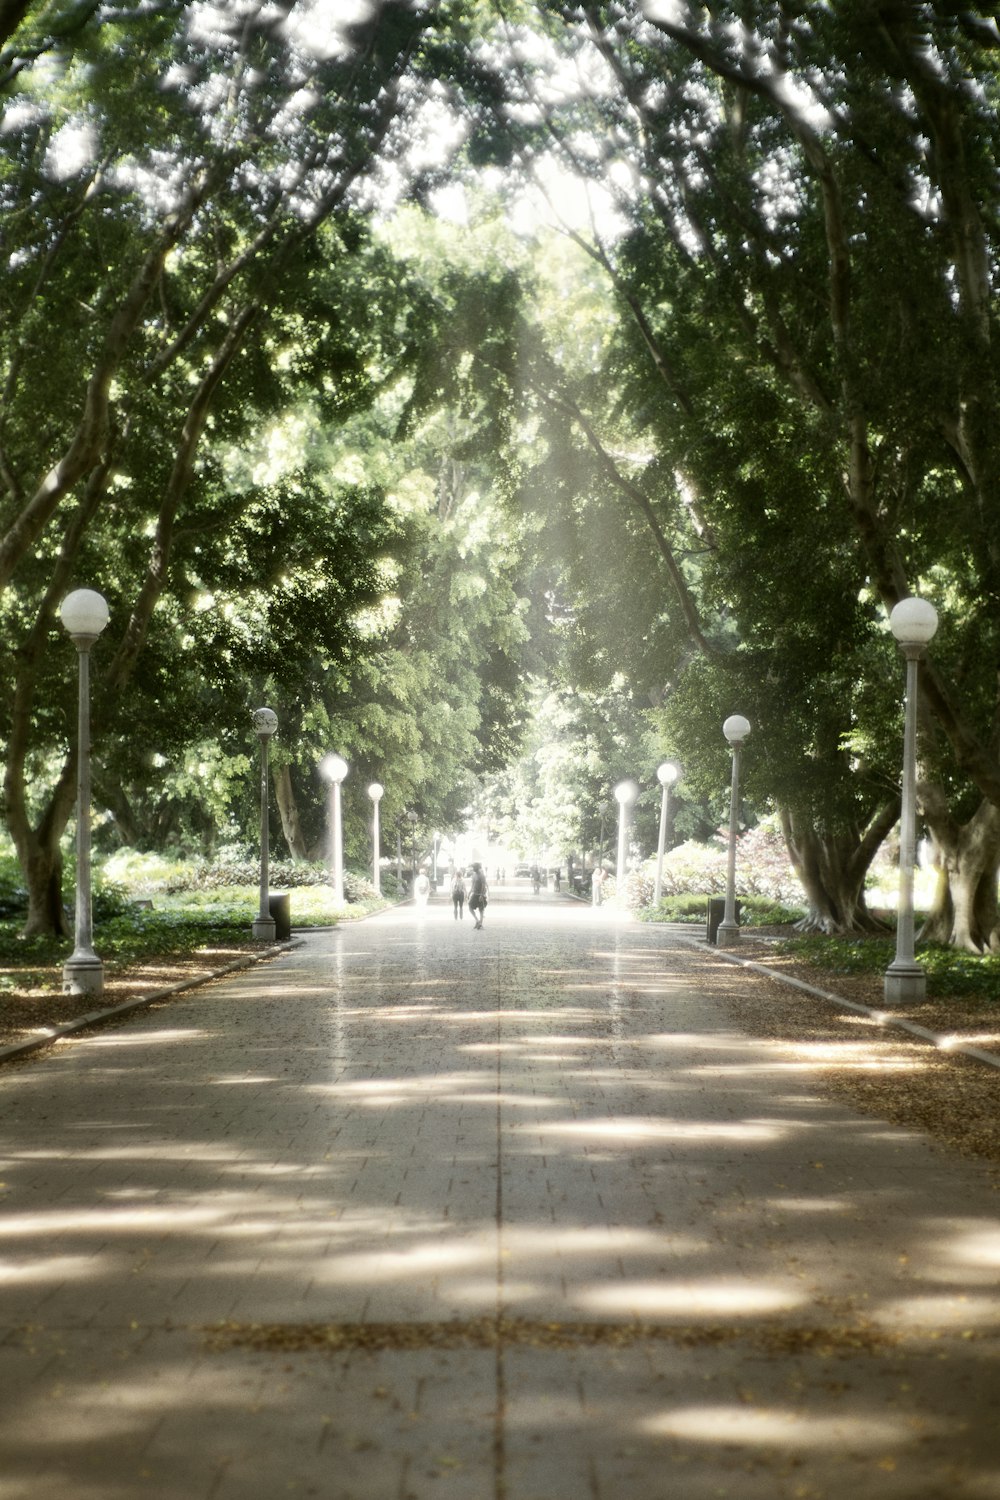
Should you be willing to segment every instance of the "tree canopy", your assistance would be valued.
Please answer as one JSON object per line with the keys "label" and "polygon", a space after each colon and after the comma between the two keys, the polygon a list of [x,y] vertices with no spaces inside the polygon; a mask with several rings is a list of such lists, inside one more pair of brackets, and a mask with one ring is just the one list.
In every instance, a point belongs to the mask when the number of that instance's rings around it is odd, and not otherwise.
{"label": "tree canopy", "polygon": [[[119,8],[82,3],[6,7],[0,23],[0,246],[0,574],[6,632],[5,817],[31,882],[33,922],[53,920],[60,837],[73,808],[72,693],[54,614],[69,586],[101,586],[113,609],[97,670],[98,792],[125,837],[211,837],[240,812],[250,744],[247,709],[270,695],[285,725],[275,753],[283,828],[298,853],[322,837],[314,762],[333,743],[355,763],[358,812],[368,778],[385,781],[389,819],[414,806],[430,825],[457,819],[482,779],[516,766],[531,705],[548,699],[560,729],[548,750],[530,741],[514,778],[528,806],[576,733],[581,768],[591,761],[592,707],[626,686],[631,754],[674,753],[706,797],[725,779],[721,719],[740,710],[755,724],[747,793],[777,808],[820,926],[865,924],[864,872],[896,815],[901,679],[885,616],[909,592],[934,598],[943,620],[922,678],[921,799],[943,872],[932,932],[971,947],[996,946],[1000,811],[996,266],[999,36],[995,18],[929,0],[813,5],[565,0],[384,0],[345,12],[319,4]],[[587,837],[612,778],[566,772],[577,804],[556,840]]]}

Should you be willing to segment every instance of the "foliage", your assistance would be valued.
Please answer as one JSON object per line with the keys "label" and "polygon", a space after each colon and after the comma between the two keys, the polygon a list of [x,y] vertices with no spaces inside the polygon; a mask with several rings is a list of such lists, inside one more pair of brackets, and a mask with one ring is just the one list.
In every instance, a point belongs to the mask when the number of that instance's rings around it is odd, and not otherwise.
{"label": "foliage", "polygon": [[[368,780],[384,781],[386,830],[414,810],[422,833],[457,828],[468,806],[496,815],[531,852],[594,849],[619,775],[645,783],[632,822],[638,846],[651,847],[659,798],[647,772],[665,752],[685,766],[676,834],[708,833],[722,821],[729,762],[720,722],[738,708],[754,723],[742,774],[746,821],[776,805],[813,913],[840,929],[863,922],[865,868],[896,815],[901,674],[884,616],[901,595],[924,590],[941,605],[942,625],[923,670],[922,800],[947,871],[939,920],[959,943],[999,943],[1000,773],[995,734],[1000,633],[1000,330],[995,33],[962,8],[833,6],[690,6],[525,0],[502,12],[473,0],[357,6],[315,47],[307,18],[222,1],[191,26],[186,7],[18,7],[0,26],[0,80],[7,96],[0,183],[5,273],[0,294],[0,619],[10,646],[0,670],[6,818],[16,840],[34,925],[59,918],[59,846],[73,804],[73,679],[54,609],[75,581],[104,586],[113,620],[94,657],[96,842],[211,850],[232,835],[251,841],[257,800],[248,707],[273,700],[283,727],[273,747],[289,851],[300,858],[322,847],[325,807],[314,764],[332,746],[353,766],[344,794],[348,858],[368,858]],[[508,233],[479,169],[503,165],[520,205],[558,162],[571,187],[546,231]],[[788,870],[747,853],[747,887],[784,895]],[[430,137],[458,145],[427,161]]]}
{"label": "foliage", "polygon": [[[1000,957],[971,955],[943,945],[926,945],[919,949],[918,958],[927,975],[927,996],[959,996],[991,1005],[1000,1003]],[[785,940],[776,946],[775,952],[792,954],[819,969],[834,974],[884,974],[894,956],[894,945],[890,939],[863,938],[855,939],[812,936]]]}
{"label": "foliage", "polygon": [[[174,908],[182,911],[186,899],[192,908],[204,909],[220,893],[241,892],[241,900],[252,900],[254,915],[259,901],[260,864],[237,846],[219,852],[224,856],[214,861],[196,858],[168,859],[135,851],[122,851],[104,862],[101,877],[104,889],[115,889],[126,908],[135,897],[159,897],[181,898],[174,901]],[[271,860],[269,864],[269,884],[271,891],[283,890],[330,892],[332,877],[329,866],[318,862]],[[383,905],[366,876],[348,870],[344,871],[344,891],[347,902],[373,908]],[[394,886],[394,876],[389,876],[388,885]]]}
{"label": "foliage", "polygon": [[[556,864],[598,848],[602,836],[607,847],[616,837],[617,804],[613,800],[613,786],[628,776],[638,757],[642,715],[626,683],[616,679],[602,693],[551,686],[537,678],[530,683],[529,712],[521,756],[506,776],[487,781],[474,805],[490,809],[490,825],[528,860]],[[642,834],[649,835],[648,817],[643,819]]]}
{"label": "foliage", "polygon": [[[138,961],[149,956],[186,953],[216,944],[253,943],[249,918],[242,906],[222,908],[204,918],[184,912],[136,911],[114,917],[100,925],[98,944],[102,959],[121,963]],[[42,973],[42,967],[61,963],[71,952],[72,942],[48,934],[25,938],[17,921],[0,921],[0,961],[24,972],[26,968]],[[60,977],[52,976],[52,984],[57,985]]]}
{"label": "foliage", "polygon": [[[740,898],[760,897],[789,906],[804,905],[804,893],[790,865],[786,847],[771,818],[737,836],[736,887]],[[728,854],[728,830],[719,830],[709,844],[686,843],[668,851],[664,857],[661,890],[665,895],[680,895],[693,890],[706,894],[722,894],[726,889]],[[644,864],[643,870],[652,891],[655,880],[655,857]]]}
{"label": "foliage", "polygon": [[[671,923],[680,922],[704,926],[707,920],[707,899],[705,895],[680,894],[662,897],[659,907],[646,906],[637,913],[641,921],[656,923]],[[757,927],[787,925],[800,921],[804,908],[790,906],[758,896],[741,897],[740,926]]]}
{"label": "foliage", "polygon": [[[463,62],[474,9],[460,1],[430,8],[394,1],[342,18],[297,17],[286,23],[226,0],[191,26],[184,7],[102,16],[81,8],[78,25],[52,30],[32,7],[0,60],[10,108],[0,158],[6,274],[0,296],[0,575],[9,717],[0,723],[6,761],[6,816],[29,879],[29,926],[53,921],[59,841],[72,807],[74,685],[53,613],[78,580],[106,592],[111,627],[94,653],[94,800],[110,812],[97,844],[211,849],[220,831],[252,827],[254,749],[247,709],[271,700],[279,711],[278,760],[306,782],[323,750],[351,736],[357,771],[387,782],[387,811],[401,811],[420,787],[431,817],[450,792],[424,791],[437,762],[448,790],[470,762],[494,752],[499,760],[517,737],[519,610],[508,567],[487,556],[500,533],[497,509],[461,566],[462,549],[480,524],[507,408],[492,397],[502,386],[503,338],[488,359],[468,358],[469,346],[483,345],[483,306],[500,323],[512,305],[510,275],[480,267],[426,285],[372,229],[371,204],[417,189],[413,145],[448,78],[455,101],[475,70]],[[383,402],[386,442],[406,409],[413,441],[405,452],[436,512],[438,475],[462,450],[490,455],[458,499],[467,505],[464,527],[447,531],[394,503],[368,431],[354,462],[335,473],[327,459],[334,437]],[[464,636],[427,630],[426,605],[445,588],[463,611]],[[450,403],[464,424],[459,440],[428,441],[413,463],[417,438]],[[410,762],[371,765],[394,749],[378,718],[392,718]],[[461,379],[446,389],[423,376],[435,362]],[[423,567],[444,535],[445,566]],[[313,843],[323,807],[306,809]]]}
{"label": "foliage", "polygon": [[[1000,767],[995,752],[998,556],[989,520],[999,504],[996,180],[987,166],[998,150],[995,37],[953,7],[924,6],[916,23],[858,6],[798,8],[791,27],[785,5],[631,8],[596,0],[581,7],[539,2],[546,38],[508,84],[511,154],[545,172],[555,150],[594,210],[589,228],[567,211],[568,230],[604,279],[617,322],[591,320],[569,354],[555,319],[536,337],[530,369],[541,409],[534,489],[571,624],[576,680],[621,670],[638,696],[648,693],[664,741],[704,796],[724,782],[723,718],[738,708],[755,726],[743,782],[752,805],[779,804],[816,917],[845,928],[864,921],[864,869],[894,817],[900,677],[883,618],[898,598],[923,589],[946,607],[923,683],[939,732],[925,735],[926,811],[939,840],[950,842],[952,880],[978,841],[958,828],[983,798],[1000,808]],[[996,872],[1000,851],[996,816],[974,931],[964,936],[984,944],[997,929]],[[578,64],[579,90],[548,88],[569,53]]]}

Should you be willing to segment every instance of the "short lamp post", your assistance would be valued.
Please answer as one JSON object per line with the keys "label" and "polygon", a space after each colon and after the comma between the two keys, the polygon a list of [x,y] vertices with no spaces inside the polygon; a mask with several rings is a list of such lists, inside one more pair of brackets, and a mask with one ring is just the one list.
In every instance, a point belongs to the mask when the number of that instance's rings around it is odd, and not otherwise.
{"label": "short lamp post", "polygon": [[367,786],[367,793],[373,804],[373,886],[376,894],[380,894],[380,836],[379,805],[384,792],[384,786],[376,781]]}
{"label": "short lamp post", "polygon": [[900,838],[899,887],[896,955],[884,975],[884,996],[888,1004],[912,1003],[924,999],[926,991],[926,973],[914,956],[914,879],[916,832],[916,749],[918,674],[919,662],[937,629],[938,617],[935,608],[927,601],[910,596],[900,601],[891,611],[890,627],[906,660],[906,688]]}
{"label": "short lamp post", "polygon": [[639,790],[632,780],[625,780],[614,787],[614,796],[619,805],[618,845],[616,871],[616,894],[619,902],[621,899],[626,866],[626,852],[628,809],[635,800]]}
{"label": "short lamp post", "polygon": [[270,911],[269,900],[269,786],[268,759],[269,743],[277,728],[277,716],[268,706],[252,711],[253,728],[259,739],[261,752],[260,870],[259,913],[252,925],[252,936],[256,939],[274,941],[276,934],[276,922]]}
{"label": "short lamp post", "polygon": [[732,946],[740,942],[740,928],[736,917],[735,894],[735,870],[739,799],[739,767],[742,744],[751,731],[749,720],[740,715],[732,715],[723,723],[723,732],[732,749],[732,765],[728,846],[727,879],[724,917],[717,930],[716,941],[717,946]]}
{"label": "short lamp post", "polygon": [[437,890],[438,876],[438,861],[441,838],[440,832],[436,831],[433,834],[432,880],[432,885],[435,891]]}
{"label": "short lamp post", "polygon": [[329,784],[329,824],[333,903],[335,908],[341,908],[345,905],[344,889],[341,785],[349,770],[347,762],[335,753],[329,753],[320,763],[320,771]]}
{"label": "short lamp post", "polygon": [[680,769],[674,762],[664,762],[657,768],[657,777],[662,789],[658,842],[657,862],[654,892],[654,908],[658,907],[661,899],[662,885],[662,873],[668,817],[670,787],[676,783],[680,775]]}
{"label": "short lamp post", "polygon": [[74,950],[63,966],[63,992],[75,994],[101,994],[104,986],[103,963],[93,950],[91,876],[90,707],[89,652],[110,620],[108,606],[102,594],[89,589],[79,589],[69,593],[60,607],[60,619],[78,651],[77,820],[77,870]]}

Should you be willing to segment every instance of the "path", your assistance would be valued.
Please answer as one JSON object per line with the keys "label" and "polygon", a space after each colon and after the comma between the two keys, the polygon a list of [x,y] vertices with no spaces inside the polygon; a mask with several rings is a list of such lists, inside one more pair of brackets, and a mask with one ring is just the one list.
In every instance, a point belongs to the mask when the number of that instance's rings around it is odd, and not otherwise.
{"label": "path", "polygon": [[452,919],[450,904],[397,912],[309,940],[283,957],[0,1073],[0,1500],[268,1500],[301,1495],[331,1500],[810,1500],[982,1500],[1000,1496],[1000,1433],[995,1414],[1000,1216],[991,1170],[932,1148],[921,1136],[857,1115],[817,1090],[812,1060],[739,1035],[739,994],[756,978],[650,928],[545,895],[519,905],[494,901],[482,933]]}

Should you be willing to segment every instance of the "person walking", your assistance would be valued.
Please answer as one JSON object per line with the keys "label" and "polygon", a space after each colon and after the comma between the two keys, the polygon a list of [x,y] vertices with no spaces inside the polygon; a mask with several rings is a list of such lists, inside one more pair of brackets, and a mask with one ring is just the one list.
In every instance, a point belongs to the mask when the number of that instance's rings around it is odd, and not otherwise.
{"label": "person walking", "polygon": [[473,873],[468,903],[469,910],[474,917],[476,929],[481,929],[483,925],[483,919],[488,901],[488,888],[485,874],[480,863],[473,863]]}
{"label": "person walking", "polygon": [[455,920],[464,919],[464,906],[466,898],[466,888],[462,870],[457,869],[452,885],[452,895]]}

